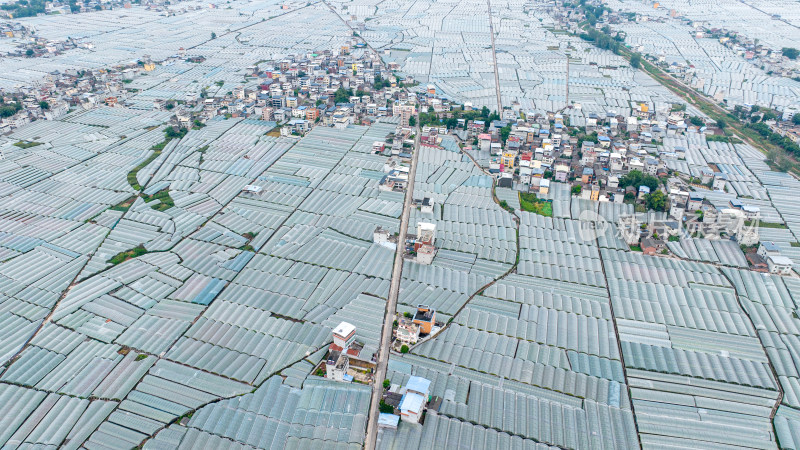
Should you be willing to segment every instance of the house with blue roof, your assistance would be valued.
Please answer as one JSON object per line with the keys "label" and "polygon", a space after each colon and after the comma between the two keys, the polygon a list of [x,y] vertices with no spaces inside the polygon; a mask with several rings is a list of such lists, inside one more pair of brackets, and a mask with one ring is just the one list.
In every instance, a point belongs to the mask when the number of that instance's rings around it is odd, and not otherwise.
{"label": "house with blue roof", "polygon": [[397,409],[400,411],[400,418],[405,422],[414,423],[418,423],[427,404],[429,396],[431,381],[421,377],[411,376],[406,384],[405,391]]}
{"label": "house with blue roof", "polygon": [[405,422],[414,423],[418,423],[423,413],[426,402],[426,398],[416,393],[406,393],[402,398],[398,408],[400,412],[400,418]]}
{"label": "house with blue roof", "polygon": [[400,417],[394,414],[386,413],[380,413],[378,420],[378,428],[384,428],[397,429],[398,424]]}
{"label": "house with blue roof", "polygon": [[427,379],[421,377],[415,376],[411,376],[406,384],[406,388],[407,392],[416,393],[421,395],[427,398],[429,394],[430,384],[431,386],[431,381]]}

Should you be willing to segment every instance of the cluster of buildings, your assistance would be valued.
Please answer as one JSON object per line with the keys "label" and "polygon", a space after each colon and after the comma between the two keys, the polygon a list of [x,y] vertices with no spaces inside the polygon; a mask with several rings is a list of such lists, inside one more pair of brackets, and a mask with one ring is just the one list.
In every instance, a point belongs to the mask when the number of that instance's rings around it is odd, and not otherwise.
{"label": "cluster of buildings", "polygon": [[[0,39],[13,38],[27,38],[33,36],[34,34],[32,29],[19,23],[7,21],[0,24]],[[21,54],[18,56],[22,56]]]}
{"label": "cluster of buildings", "polygon": [[[642,224],[642,218],[633,215],[622,217],[617,225],[623,239],[630,246],[650,255],[670,254],[669,240],[677,241],[683,237],[704,237],[710,239],[731,239],[745,248],[757,246],[760,239],[757,222],[760,218],[760,206],[735,198],[725,205],[707,200],[707,194],[726,195],[736,188],[730,184],[731,171],[714,164],[688,168],[687,161],[694,161],[697,146],[727,138],[714,121],[689,115],[684,108],[666,105],[657,108],[645,103],[633,103],[629,114],[588,114],[585,123],[580,126],[570,126],[568,113],[529,114],[517,105],[504,109],[501,119],[489,121],[459,119],[454,130],[432,126],[422,127],[421,145],[437,148],[446,134],[458,137],[465,151],[476,157],[499,186],[549,199],[554,182],[566,184],[574,196],[590,201],[634,205],[637,212],[657,211],[658,223]],[[436,248],[410,234],[406,255],[425,265]],[[764,261],[750,260],[751,267],[760,269],[769,265]],[[768,268],[773,273],[785,273],[779,263]],[[432,213],[432,200],[426,199],[421,207]],[[434,94],[419,96],[426,104]],[[449,111],[438,115],[445,118]]]}
{"label": "cluster of buildings", "polygon": [[[40,10],[37,15],[62,15],[84,13],[121,8],[130,9],[135,3],[150,11],[163,12],[168,14],[171,12],[165,7],[171,3],[165,0],[138,0],[133,2],[129,0],[88,0],[84,1],[55,0],[43,2],[43,6],[32,5]],[[15,17],[16,10],[13,7],[8,9],[0,9],[0,17],[11,19],[17,18],[20,16]],[[191,5],[181,8],[182,10],[199,8],[201,6]],[[20,4],[24,8],[29,5],[28,1]]]}
{"label": "cluster of buildings", "polygon": [[396,429],[400,420],[408,423],[415,424],[420,423],[424,416],[424,412],[430,407],[434,407],[435,399],[430,395],[431,380],[417,376],[411,376],[403,386],[396,384],[392,385],[385,391],[383,399],[384,404],[392,407],[393,413],[380,413],[378,424],[382,428],[392,428]]}
{"label": "cluster of buildings", "polygon": [[426,338],[436,331],[439,327],[436,322],[436,311],[427,305],[418,305],[415,312],[402,315],[397,320],[397,325],[394,330],[394,348],[398,351],[403,345],[412,346],[418,343],[422,339]]}
{"label": "cluster of buildings", "polygon": [[[431,265],[436,254],[437,249],[435,245],[436,231],[436,224],[419,221],[417,225],[415,234],[407,233],[404,245],[404,259],[418,263],[416,264]],[[393,234],[389,231],[379,226],[373,231],[373,242],[395,250],[397,243],[397,235]],[[433,208],[433,201],[427,197],[420,202],[420,208],[422,212],[432,212]]]}
{"label": "cluster of buildings", "polygon": [[368,375],[376,365],[369,358],[363,358],[361,354],[364,346],[356,340],[356,326],[346,322],[342,322],[332,330],[333,342],[328,349],[328,354],[323,363],[325,367],[325,377],[338,382],[352,382],[357,375],[360,381],[368,380]]}
{"label": "cluster of buildings", "polygon": [[772,241],[766,241],[761,243],[755,253],[751,252],[747,253],[748,260],[754,270],[771,274],[788,275],[792,272],[793,261],[786,256],[781,254],[781,248]]}
{"label": "cluster of buildings", "polygon": [[413,154],[413,141],[412,129],[407,127],[399,127],[392,133],[390,133],[384,141],[374,141],[372,150],[374,154],[388,157],[382,168],[384,174],[380,180],[379,189],[382,191],[393,192],[403,192],[407,188],[409,176],[411,161]]}
{"label": "cluster of buildings", "polygon": [[[436,231],[436,227],[435,223],[417,222],[416,234],[407,234],[406,239],[404,257],[419,264],[427,265],[431,264],[436,253],[435,241]],[[422,205],[426,210],[433,207],[429,198],[426,206]]]}
{"label": "cluster of buildings", "polygon": [[[718,2],[711,13],[706,9],[693,7],[690,3],[680,1],[644,2],[631,3],[614,0],[609,2],[585,2],[574,4],[557,5],[552,13],[560,28],[570,30],[577,34],[592,31],[586,23],[594,24],[594,31],[615,42],[610,45],[622,45],[638,53],[652,64],[657,66],[688,86],[731,110],[737,105],[752,104],[781,111],[795,103],[800,89],[800,66],[797,61],[797,41],[789,38],[796,30],[789,20],[781,16],[783,8],[763,7],[725,0]],[[758,26],[730,18],[753,17]],[[608,48],[607,42],[600,47]]]}
{"label": "cluster of buildings", "polygon": [[[374,355],[364,353],[365,345],[356,339],[356,326],[347,322],[341,322],[332,331],[332,342],[328,347],[327,355],[319,365],[326,378],[339,382],[370,382],[372,374],[375,368]],[[394,337],[393,348],[398,352],[403,345],[412,346],[432,335],[440,329],[441,325],[436,323],[436,310],[426,305],[418,305],[413,314],[409,313],[400,316],[394,329]]]}
{"label": "cluster of buildings", "polygon": [[[417,111],[415,101],[410,101],[399,78],[383,67],[377,54],[359,48],[357,54],[350,54],[359,45],[354,41],[338,50],[287,56],[281,60],[261,62],[245,69],[245,82],[232,87],[221,81],[175,98],[154,98],[153,103],[156,108],[174,113],[172,124],[177,127],[190,128],[198,122],[204,123],[217,116],[232,118],[251,118],[278,122],[282,136],[303,136],[317,125],[341,128],[354,124],[369,125],[381,117],[398,116],[401,125],[408,128],[410,119]],[[8,132],[32,121],[42,119],[52,120],[68,112],[70,107],[127,106],[139,91],[134,82],[155,71],[158,67],[188,62],[202,62],[205,58],[189,55],[182,47],[175,55],[157,63],[145,54],[136,62],[103,69],[54,71],[45,76],[43,82],[26,86],[18,86],[12,91],[4,92],[5,101],[21,100],[23,108],[11,116],[3,117],[0,126],[1,132]],[[36,38],[30,58],[45,53],[56,53],[79,46],[89,48],[92,44],[69,40],[56,42]],[[411,129],[406,129],[387,150],[393,155],[401,157],[407,156],[412,143],[404,141]],[[23,33],[24,28],[7,25],[9,36]],[[25,56],[26,48],[19,48],[19,56]],[[49,108],[40,108],[42,101],[48,102]]]}
{"label": "cluster of buildings", "polygon": [[[55,120],[61,118],[73,109],[91,110],[100,106],[122,106],[130,94],[126,88],[126,83],[135,75],[154,70],[154,64],[148,60],[110,69],[80,70],[69,68],[62,70],[55,70],[45,75],[40,83],[17,86],[14,90],[1,92],[4,106],[18,104],[22,107],[9,116],[5,114],[0,119],[0,134],[4,134],[37,120]],[[161,102],[164,106],[167,102]]]}
{"label": "cluster of buildings", "polygon": [[[584,127],[570,127],[562,114],[553,112],[543,115],[528,116],[514,120],[497,120],[491,123],[485,133],[482,121],[468,123],[466,136],[473,144],[464,148],[468,151],[474,150],[486,153],[490,156],[488,169],[497,179],[500,186],[548,194],[551,182],[563,182],[581,186],[580,194],[585,198],[597,201],[623,202],[626,194],[643,195],[650,192],[634,185],[632,190],[620,185],[620,180],[633,170],[659,178],[668,176],[670,172],[664,160],[685,158],[686,148],[678,147],[668,151],[657,146],[664,138],[689,133],[716,133],[716,128],[692,125],[682,112],[654,111],[646,104],[635,104],[635,115],[624,116],[610,112],[604,115],[590,114]],[[724,189],[723,174],[718,174],[715,188]],[[710,171],[707,182],[716,175]],[[502,134],[508,132],[504,143]]]}
{"label": "cluster of buildings", "polygon": [[206,119],[219,115],[229,115],[233,117],[254,117],[279,123],[282,135],[304,135],[316,125],[345,128],[352,124],[369,125],[378,118],[400,114],[392,105],[400,101],[405,95],[393,73],[383,68],[379,57],[371,52],[359,51],[357,57],[350,54],[351,47],[347,45],[337,52],[326,50],[319,53],[290,56],[283,60],[264,62],[248,68],[256,83],[237,87],[231,91],[208,95],[203,95],[201,116]]}

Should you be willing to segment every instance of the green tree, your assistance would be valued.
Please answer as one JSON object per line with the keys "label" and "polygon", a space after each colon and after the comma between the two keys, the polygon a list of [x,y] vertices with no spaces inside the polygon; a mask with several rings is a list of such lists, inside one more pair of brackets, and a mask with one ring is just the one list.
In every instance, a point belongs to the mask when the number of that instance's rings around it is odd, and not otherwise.
{"label": "green tree", "polygon": [[33,49],[27,49],[25,53],[27,57],[31,57],[35,54],[34,53]]}
{"label": "green tree", "polygon": [[572,187],[571,191],[573,195],[578,195],[580,194],[582,190],[582,186],[580,185],[576,185]]}
{"label": "green tree", "polygon": [[767,125],[763,123],[759,122],[760,123],[754,123],[747,126],[760,134],[764,137],[770,136],[771,132],[771,131]]}
{"label": "green tree", "polygon": [[179,139],[186,135],[186,133],[189,131],[185,128],[179,128],[177,131],[174,127],[170,126],[165,129],[165,137],[168,139],[173,139],[177,138]]}
{"label": "green tree", "polygon": [[348,103],[349,99],[353,94],[352,90],[350,89],[345,90],[343,87],[339,87],[334,94],[334,103]]}
{"label": "green tree", "polygon": [[640,67],[641,63],[641,55],[637,53],[635,53],[631,56],[630,63],[632,67],[637,69]]}
{"label": "green tree", "polygon": [[390,414],[394,413],[394,408],[390,405],[386,403],[382,398],[379,403],[379,411],[382,413]]}
{"label": "green tree", "polygon": [[504,144],[505,144],[509,136],[511,131],[511,127],[510,125],[506,125],[506,126],[500,129],[499,131],[500,137],[503,143]]}
{"label": "green tree", "polygon": [[40,101],[39,103],[39,107],[43,110],[49,110],[50,107],[48,102],[46,101]]}
{"label": "green tree", "polygon": [[3,102],[2,97],[0,97],[0,117],[11,117],[23,108],[21,104],[16,98],[13,102],[7,104]]}
{"label": "green tree", "polygon": [[786,48],[782,48],[781,53],[788,58],[792,60],[796,60],[800,54],[800,50],[794,48],[784,47]]}
{"label": "green tree", "polygon": [[387,389],[390,387],[391,383],[390,379],[385,379],[383,382],[383,387]]}
{"label": "green tree", "polygon": [[691,116],[689,119],[690,123],[691,123],[696,126],[700,127],[704,126],[704,122],[702,118],[695,116]]}
{"label": "green tree", "polygon": [[666,208],[666,201],[667,199],[663,192],[657,189],[656,191],[646,195],[645,198],[645,204],[647,208],[652,210],[659,211],[664,211]]}
{"label": "green tree", "polygon": [[800,125],[800,114],[795,114],[792,118],[792,120],[793,124],[798,125]]}
{"label": "green tree", "polygon": [[409,119],[409,126],[416,126],[417,121],[415,116],[411,116]]}
{"label": "green tree", "polygon": [[408,353],[409,352],[409,348],[408,345],[404,344],[401,347],[400,352],[404,354]]}
{"label": "green tree", "polygon": [[718,119],[717,122],[717,126],[721,129],[722,129],[726,128],[727,124],[727,122],[726,121],[722,119]]}
{"label": "green tree", "polygon": [[619,187],[626,187],[631,186],[638,189],[641,186],[647,186],[651,191],[655,191],[659,183],[657,178],[651,175],[645,174],[638,170],[632,170],[619,180]]}
{"label": "green tree", "polygon": [[375,90],[380,90],[386,87],[390,86],[391,82],[385,82],[380,75],[375,75],[373,81],[373,86]]}
{"label": "green tree", "polygon": [[211,38],[212,40],[217,38],[217,36],[215,32],[211,32]]}

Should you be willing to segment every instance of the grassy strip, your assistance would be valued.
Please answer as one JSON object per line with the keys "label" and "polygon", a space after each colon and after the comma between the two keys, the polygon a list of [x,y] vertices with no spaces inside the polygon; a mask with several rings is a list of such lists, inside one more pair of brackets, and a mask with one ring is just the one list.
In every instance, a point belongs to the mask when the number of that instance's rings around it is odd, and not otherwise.
{"label": "grassy strip", "polygon": [[151,196],[143,195],[142,196],[146,203],[148,203],[154,200],[158,200],[159,203],[151,206],[152,209],[159,211],[163,211],[168,209],[174,206],[174,201],[169,194],[169,190],[165,188],[159,191]]}
{"label": "grassy strip", "polygon": [[537,198],[536,194],[530,193],[520,193],[519,196],[521,210],[534,213],[548,217],[553,217],[552,205],[551,201],[541,200]]}
{"label": "grassy strip", "polygon": [[145,167],[154,161],[161,154],[163,149],[170,140],[171,139],[166,139],[166,140],[152,147],[153,153],[144,161],[138,165],[127,174],[127,179],[132,188],[137,191],[141,191],[141,187],[138,182],[137,177],[138,171]]}
{"label": "grassy strip", "polygon": [[113,265],[116,265],[128,260],[135,258],[148,253],[148,251],[142,244],[130,250],[119,253],[107,261]]}
{"label": "grassy strip", "polygon": [[117,211],[126,212],[130,207],[133,203],[135,201],[136,197],[135,196],[129,198],[122,202],[109,208],[110,210]]}
{"label": "grassy strip", "polygon": [[[760,221],[755,224],[760,228],[783,229],[788,229],[787,225],[781,223],[777,223]],[[750,226],[754,225],[753,222],[748,220],[744,222],[745,226]]]}
{"label": "grassy strip", "polygon": [[29,142],[19,141],[14,144],[13,145],[23,149],[25,149],[37,146],[43,144],[40,142]]}
{"label": "grassy strip", "polygon": [[514,208],[509,205],[506,200],[502,200],[499,202],[499,206],[500,206],[507,211],[511,213],[514,213]]}
{"label": "grassy strip", "polygon": [[199,162],[201,165],[204,161],[204,155],[207,150],[208,150],[209,146],[210,145],[206,145],[196,150],[200,153],[200,157]]}
{"label": "grassy strip", "polygon": [[165,140],[151,147],[153,153],[144,161],[131,170],[127,176],[127,179],[132,188],[137,191],[141,191],[141,187],[138,182],[137,177],[138,171],[145,167],[155,160],[158,157],[169,142],[174,139],[180,139],[184,137],[188,131],[184,128],[176,130],[172,127],[168,127],[165,131]]}

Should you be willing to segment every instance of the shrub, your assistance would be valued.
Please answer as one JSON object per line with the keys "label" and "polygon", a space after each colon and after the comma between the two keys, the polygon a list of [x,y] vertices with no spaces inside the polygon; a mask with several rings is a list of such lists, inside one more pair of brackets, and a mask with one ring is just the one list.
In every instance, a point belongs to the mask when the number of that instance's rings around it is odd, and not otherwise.
{"label": "shrub", "polygon": [[384,400],[382,398],[379,403],[379,410],[381,413],[385,413],[390,414],[394,413],[394,408],[390,405],[386,404]]}

